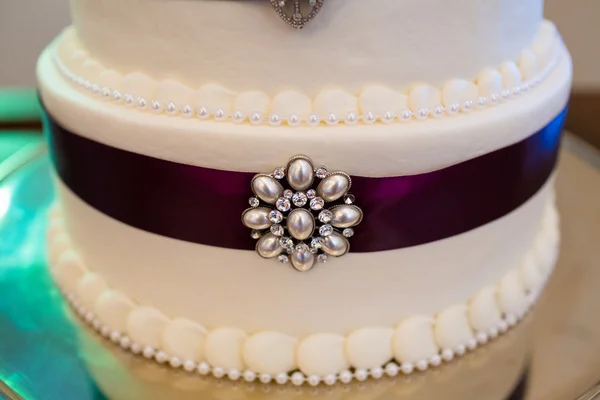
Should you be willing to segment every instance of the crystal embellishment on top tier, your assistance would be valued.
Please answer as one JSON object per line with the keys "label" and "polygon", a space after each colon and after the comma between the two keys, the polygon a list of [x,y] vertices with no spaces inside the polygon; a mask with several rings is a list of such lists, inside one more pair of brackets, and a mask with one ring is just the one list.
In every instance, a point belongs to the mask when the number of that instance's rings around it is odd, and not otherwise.
{"label": "crystal embellishment on top tier", "polygon": [[283,264],[291,264],[297,271],[306,272],[313,268],[317,261],[324,262],[331,257],[340,257],[348,253],[350,247],[349,234],[363,219],[363,211],[354,204],[354,196],[349,193],[352,183],[349,175],[339,171],[330,173],[323,167],[315,168],[312,161],[306,156],[298,155],[289,160],[287,166],[277,168],[270,174],[258,174],[251,180],[251,188],[254,195],[250,203],[251,207],[245,210],[242,215],[242,223],[251,230],[251,237],[258,240],[255,251],[262,257],[268,259],[276,259]]}
{"label": "crystal embellishment on top tier", "polygon": [[280,18],[291,26],[297,29],[302,29],[305,25],[316,17],[324,3],[325,0],[270,0],[272,6]]}

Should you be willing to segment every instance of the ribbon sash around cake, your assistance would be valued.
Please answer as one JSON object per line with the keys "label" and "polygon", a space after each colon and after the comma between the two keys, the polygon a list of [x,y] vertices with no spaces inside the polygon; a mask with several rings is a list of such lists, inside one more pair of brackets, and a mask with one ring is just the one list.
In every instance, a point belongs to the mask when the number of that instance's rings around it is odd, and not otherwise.
{"label": "ribbon sash around cake", "polygon": [[[243,250],[255,250],[256,243],[240,220],[240,215],[248,206],[248,199],[252,194],[250,184],[254,176],[265,171],[242,172],[226,171],[176,163],[108,146],[68,131],[49,115],[45,114],[46,129],[49,137],[51,156],[59,178],[80,198],[99,211],[128,225],[163,236],[206,245]],[[439,170],[416,175],[378,178],[351,175],[353,193],[365,216],[352,239],[351,252],[374,252],[410,247],[443,239],[469,231],[506,215],[524,203],[540,189],[552,174],[557,158],[561,133],[566,113],[566,108],[540,131],[517,143],[485,155]],[[282,165],[295,154],[282,156]]]}

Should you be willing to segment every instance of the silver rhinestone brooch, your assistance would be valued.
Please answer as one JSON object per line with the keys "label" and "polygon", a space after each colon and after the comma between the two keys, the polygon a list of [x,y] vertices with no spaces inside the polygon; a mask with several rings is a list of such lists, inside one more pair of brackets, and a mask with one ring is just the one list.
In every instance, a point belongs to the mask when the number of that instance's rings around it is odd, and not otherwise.
{"label": "silver rhinestone brooch", "polygon": [[279,17],[291,26],[297,29],[302,29],[305,25],[316,17],[323,5],[325,0],[269,0]]}
{"label": "silver rhinestone brooch", "polygon": [[257,240],[256,251],[264,259],[275,259],[284,264],[290,264],[297,270],[303,272],[309,271],[317,262],[326,263],[329,257],[340,257],[348,253],[350,247],[349,238],[353,236],[355,228],[363,219],[363,211],[354,204],[355,197],[349,193],[352,182],[349,175],[341,171],[329,172],[323,167],[315,168],[310,158],[300,155],[290,159],[285,167],[276,168],[271,174],[258,174],[251,180],[251,188],[254,196],[249,199],[250,207],[242,213],[242,223],[251,230],[251,237]]}

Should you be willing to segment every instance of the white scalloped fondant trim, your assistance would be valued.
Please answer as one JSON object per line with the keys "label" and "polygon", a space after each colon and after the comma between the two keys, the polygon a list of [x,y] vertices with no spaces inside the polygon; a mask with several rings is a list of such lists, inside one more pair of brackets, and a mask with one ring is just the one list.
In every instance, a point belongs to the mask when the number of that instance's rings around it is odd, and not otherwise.
{"label": "white scalloped fondant trim", "polygon": [[544,20],[531,47],[523,51],[518,60],[507,61],[496,68],[485,68],[474,80],[452,79],[440,87],[424,84],[413,85],[408,91],[402,92],[383,86],[368,86],[358,95],[339,89],[324,90],[313,98],[299,92],[290,90],[281,92],[272,97],[260,91],[238,93],[215,84],[208,84],[194,90],[177,81],[170,79],[157,81],[139,72],[125,74],[106,68],[93,58],[80,45],[74,29],[70,28],[60,38],[54,59],[58,69],[67,80],[88,93],[110,102],[143,111],[174,116],[240,123],[298,126],[302,124],[335,126],[342,122],[348,125],[362,124],[405,122],[453,115],[496,105],[514,98],[536,86],[546,78],[558,63],[562,54],[563,44],[554,24]]}
{"label": "white scalloped fondant trim", "polygon": [[232,327],[212,327],[208,329],[197,323],[183,318],[170,318],[154,308],[137,304],[122,294],[110,289],[100,276],[87,270],[70,245],[58,207],[51,210],[48,234],[48,253],[51,272],[56,282],[76,312],[105,337],[136,354],[191,372],[234,380],[254,381],[316,385],[367,379],[425,370],[462,355],[495,338],[521,320],[534,304],[555,264],[559,243],[558,215],[552,199],[547,205],[540,231],[533,246],[520,265],[511,271],[495,285],[484,288],[465,303],[453,305],[434,316],[415,316],[403,320],[395,327],[362,327],[345,336],[328,333],[316,333],[304,338],[297,338],[273,331],[248,332]]}

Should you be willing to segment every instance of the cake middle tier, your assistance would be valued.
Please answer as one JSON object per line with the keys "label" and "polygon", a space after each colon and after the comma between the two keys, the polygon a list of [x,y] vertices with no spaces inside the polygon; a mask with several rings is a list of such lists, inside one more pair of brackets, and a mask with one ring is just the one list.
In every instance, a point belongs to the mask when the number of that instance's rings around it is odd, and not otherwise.
{"label": "cake middle tier", "polygon": [[272,96],[285,89],[300,90],[312,97],[325,88],[336,87],[356,94],[367,85],[380,84],[403,91],[416,82],[427,82],[436,86],[451,78],[474,79],[483,68],[497,66],[508,60],[517,60],[521,52],[532,44],[542,20],[543,0],[407,0],[326,0],[317,18],[301,31],[291,28],[278,18],[269,1],[233,1],[211,0],[185,1],[157,0],[150,1],[130,0],[72,0],[72,14],[77,33],[85,47],[106,67],[125,72],[140,72],[157,79],[174,79],[195,88],[207,83],[216,83],[236,92],[260,90]]}
{"label": "cake middle tier", "polygon": [[253,251],[215,247],[182,241],[146,232],[115,220],[85,203],[60,181],[56,181],[66,229],[74,248],[90,271],[99,274],[111,287],[139,304],[152,306],[169,316],[185,317],[209,327],[235,327],[248,332],[275,331],[298,337],[324,332],[344,334],[363,327],[393,326],[404,319],[417,315],[433,315],[455,304],[461,304],[487,286],[496,284],[512,270],[520,268],[528,258],[556,249],[536,248],[536,238],[543,223],[545,212],[552,203],[552,181],[548,182],[534,197],[508,215],[471,231],[442,240],[418,246],[386,251],[349,254],[316,267],[308,273],[299,273],[292,268],[260,257]]}

